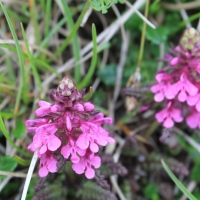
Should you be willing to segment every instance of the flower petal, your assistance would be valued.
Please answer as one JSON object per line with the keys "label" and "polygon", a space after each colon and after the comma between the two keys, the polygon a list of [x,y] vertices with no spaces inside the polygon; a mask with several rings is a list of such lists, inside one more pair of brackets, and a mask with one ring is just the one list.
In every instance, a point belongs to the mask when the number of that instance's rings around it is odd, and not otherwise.
{"label": "flower petal", "polygon": [[93,169],[88,167],[86,170],[85,174],[86,178],[90,179],[94,178],[95,174],[94,170]]}

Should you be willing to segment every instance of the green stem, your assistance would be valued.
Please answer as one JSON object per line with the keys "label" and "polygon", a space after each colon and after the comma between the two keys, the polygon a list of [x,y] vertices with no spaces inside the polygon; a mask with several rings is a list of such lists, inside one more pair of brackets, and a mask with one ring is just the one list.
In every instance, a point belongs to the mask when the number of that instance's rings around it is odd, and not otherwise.
{"label": "green stem", "polygon": [[[140,46],[140,48],[138,60],[138,66],[139,68],[141,67],[142,57],[143,59],[144,46],[145,40],[146,26],[146,22],[144,21],[143,23],[142,34]],[[149,0],[146,1],[145,12],[145,16],[147,19],[148,14],[149,4]]]}

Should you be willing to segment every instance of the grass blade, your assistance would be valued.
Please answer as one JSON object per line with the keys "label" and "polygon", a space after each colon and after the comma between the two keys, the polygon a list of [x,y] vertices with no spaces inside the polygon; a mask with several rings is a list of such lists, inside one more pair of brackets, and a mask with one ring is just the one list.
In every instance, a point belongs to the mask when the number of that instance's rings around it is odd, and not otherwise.
{"label": "grass blade", "polygon": [[96,37],[97,39],[96,28],[94,24],[92,26],[92,31],[93,47],[93,54],[91,64],[89,69],[86,75],[81,83],[77,85],[77,88],[80,90],[88,85],[91,80],[92,80],[92,76],[95,70],[96,65],[97,61],[97,42]]}
{"label": "grass blade", "polygon": [[[52,72],[55,73],[58,78],[61,78],[60,74],[58,74],[56,70],[51,66],[45,62],[39,59],[34,57],[34,56],[31,55],[31,59],[35,62],[33,63],[36,63],[44,67],[45,68],[41,68],[40,66],[40,69],[44,71],[46,70],[44,69],[47,69]],[[7,44],[0,44],[0,46],[10,50],[11,51],[16,52],[16,49],[13,47]],[[27,53],[24,53],[23,51],[23,55],[25,58],[29,58],[28,57]],[[39,69],[39,66],[37,66],[38,67]]]}
{"label": "grass blade", "polygon": [[183,193],[191,200],[197,200],[185,187],[176,177],[169,168],[163,160],[161,160],[163,166],[165,170],[174,182]]}
{"label": "grass blade", "polygon": [[26,46],[27,53],[30,63],[31,67],[33,72],[34,78],[39,86],[40,90],[41,90],[43,89],[41,81],[38,73],[33,61],[31,53],[29,49],[28,43],[24,29],[22,24],[21,22],[21,27],[24,41]]}
{"label": "grass blade", "polygon": [[85,14],[89,8],[90,6],[90,1],[87,1],[77,21],[74,26],[73,30],[71,31],[69,35],[60,47],[60,49],[59,47],[55,53],[56,56],[60,55],[67,46],[71,40],[74,35],[77,31],[80,26],[80,25]]}
{"label": "grass blade", "polygon": [[25,99],[27,91],[26,83],[25,70],[24,65],[23,54],[19,44],[18,39],[13,26],[6,10],[4,6],[3,6],[1,2],[0,5],[6,18],[8,24],[14,40],[16,48],[19,61],[19,65],[21,74],[21,82],[19,88],[15,105],[15,107],[14,112],[16,116],[17,113],[20,105],[21,95],[22,97],[22,92],[23,90],[23,95],[24,99]]}
{"label": "grass blade", "polygon": [[[70,10],[65,0],[61,0],[61,4],[62,4],[64,10],[64,14],[66,18],[70,31],[72,31],[74,27],[74,22],[72,17],[71,14]],[[73,51],[74,57],[76,62],[80,60],[81,56],[80,55],[80,48],[77,34],[75,31],[72,37],[73,38],[72,41]],[[75,65],[75,80],[77,84],[80,82],[81,76],[81,65],[77,65],[76,67]]]}
{"label": "grass blade", "polygon": [[0,115],[0,129],[9,143],[21,153],[21,154],[26,156],[29,155],[29,154],[20,148],[13,142],[8,133],[5,127],[3,120],[1,116],[1,112]]}

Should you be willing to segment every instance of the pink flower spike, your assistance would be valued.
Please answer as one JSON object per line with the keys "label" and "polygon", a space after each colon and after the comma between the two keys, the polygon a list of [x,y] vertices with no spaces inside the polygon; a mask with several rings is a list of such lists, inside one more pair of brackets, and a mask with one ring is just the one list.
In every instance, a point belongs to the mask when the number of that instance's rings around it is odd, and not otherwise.
{"label": "pink flower spike", "polygon": [[84,103],[84,107],[86,111],[93,111],[95,107],[94,105],[89,102],[85,102],[87,103]]}
{"label": "pink flower spike", "polygon": [[61,169],[64,165],[66,159],[72,161],[74,171],[79,174],[85,173],[85,176],[89,179],[93,178],[95,174],[94,168],[100,168],[101,160],[99,156],[95,156],[94,154],[99,151],[99,146],[104,146],[108,143],[113,143],[116,141],[111,137],[109,137],[109,133],[101,127],[104,123],[110,124],[112,123],[112,119],[108,117],[104,117],[104,115],[95,109],[95,106],[89,102],[84,102],[85,91],[83,90],[80,92],[78,91],[75,83],[67,77],[64,77],[56,89],[50,93],[50,97],[53,103],[50,103],[42,100],[38,102],[39,108],[35,110],[35,114],[39,119],[26,121],[26,126],[29,132],[35,132],[31,143],[28,147],[29,150],[37,153],[40,160],[39,176],[42,177],[48,176],[49,172],[54,173]]}

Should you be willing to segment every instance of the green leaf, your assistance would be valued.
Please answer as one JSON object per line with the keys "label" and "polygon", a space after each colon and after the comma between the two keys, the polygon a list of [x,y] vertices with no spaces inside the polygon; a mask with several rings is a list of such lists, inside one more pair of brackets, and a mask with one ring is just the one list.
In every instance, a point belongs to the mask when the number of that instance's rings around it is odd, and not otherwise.
{"label": "green leaf", "polygon": [[160,26],[155,29],[152,29],[152,28],[148,26],[146,30],[146,38],[153,43],[158,45],[166,41],[168,37],[169,33],[169,29],[163,26]]}
{"label": "green leaf", "polygon": [[154,200],[158,199],[158,194],[157,196],[158,192],[158,185],[151,183],[149,184],[145,187],[144,192],[145,197],[150,199]]}
{"label": "green leaf", "polygon": [[161,160],[163,166],[165,170],[174,182],[183,193],[191,200],[197,200],[185,187],[176,177],[169,168],[163,160]]}
{"label": "green leaf", "polygon": [[98,89],[100,90],[95,91],[92,97],[92,102],[93,100],[94,104],[100,106],[105,98],[106,98],[105,91],[102,89]]}
{"label": "green leaf", "polygon": [[[2,171],[7,171],[11,172],[15,170],[14,169],[17,167],[17,163],[16,162],[12,157],[8,156],[4,156],[0,155],[0,164],[1,162],[0,169]],[[0,175],[0,179],[4,178],[6,176]]]}
{"label": "green leaf", "polygon": [[98,76],[102,82],[106,85],[110,86],[114,86],[116,81],[116,78],[117,66],[113,64],[109,64],[111,65],[107,65],[104,69],[99,70],[98,75]]}
{"label": "green leaf", "polygon": [[15,137],[19,139],[20,137],[21,139],[24,134],[26,129],[26,128],[23,121],[22,122],[21,118],[17,118],[16,123],[16,129],[13,130],[12,133]]}

